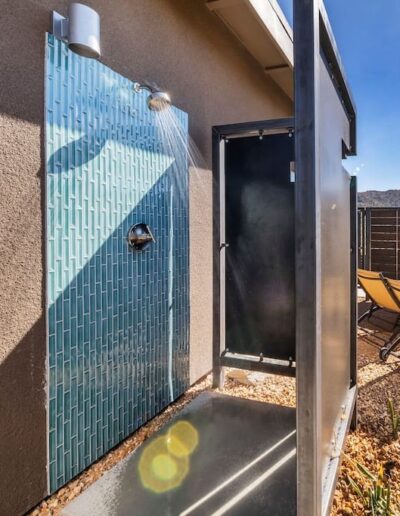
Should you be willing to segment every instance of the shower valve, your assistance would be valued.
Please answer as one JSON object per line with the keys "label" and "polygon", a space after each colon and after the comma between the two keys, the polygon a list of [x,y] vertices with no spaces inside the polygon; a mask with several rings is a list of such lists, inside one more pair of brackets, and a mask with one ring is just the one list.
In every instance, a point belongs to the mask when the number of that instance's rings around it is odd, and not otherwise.
{"label": "shower valve", "polygon": [[140,251],[144,250],[151,242],[155,242],[154,237],[149,227],[146,223],[137,223],[132,226],[129,230],[127,236],[127,241],[129,246],[131,250]]}

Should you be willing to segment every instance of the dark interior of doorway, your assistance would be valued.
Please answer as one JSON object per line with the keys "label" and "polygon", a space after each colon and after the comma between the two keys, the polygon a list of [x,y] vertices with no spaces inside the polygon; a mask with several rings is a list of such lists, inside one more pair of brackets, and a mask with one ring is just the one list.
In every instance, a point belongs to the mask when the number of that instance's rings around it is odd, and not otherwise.
{"label": "dark interior of doorway", "polygon": [[256,135],[230,138],[225,146],[225,221],[226,241],[230,244],[226,249],[225,270],[226,348],[229,352],[291,361],[295,360],[295,316],[294,177],[291,165],[294,161],[294,138],[291,132],[286,131],[276,134]]}

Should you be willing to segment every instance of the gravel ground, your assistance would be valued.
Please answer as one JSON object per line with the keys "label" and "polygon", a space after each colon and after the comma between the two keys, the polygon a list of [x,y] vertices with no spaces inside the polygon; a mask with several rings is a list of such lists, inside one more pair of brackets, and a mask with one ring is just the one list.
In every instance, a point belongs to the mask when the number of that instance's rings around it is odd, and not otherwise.
{"label": "gravel ground", "polygon": [[387,401],[389,397],[393,398],[395,404],[400,412],[400,362],[398,358],[392,357],[384,364],[379,360],[377,349],[359,338],[359,394],[358,401],[359,425],[356,432],[351,432],[347,438],[344,455],[334,501],[332,515],[361,515],[368,514],[357,497],[349,487],[348,476],[365,486],[365,481],[357,471],[353,461],[363,464],[368,470],[376,474],[381,463],[384,467],[388,474],[388,479],[391,489],[392,510],[394,515],[400,515],[400,440],[393,441],[391,433],[391,424],[388,416]]}
{"label": "gravel ground", "polygon": [[[391,438],[390,425],[386,407],[387,398],[391,396],[396,401],[400,411],[400,360],[392,356],[385,365],[379,361],[376,349],[359,338],[359,380],[360,390],[358,406],[359,410],[359,429],[348,436],[333,505],[332,515],[362,515],[367,513],[359,500],[349,487],[348,477],[361,481],[353,462],[357,461],[369,468],[372,472],[376,472],[380,463],[391,466],[389,481],[392,489],[393,515],[400,515],[400,440],[393,442]],[[57,515],[63,507],[96,480],[105,472],[134,450],[152,434],[160,428],[176,413],[201,392],[211,388],[211,379],[208,377],[191,388],[185,395],[76,478],[42,503],[29,514],[36,516],[41,515]],[[225,385],[221,392],[230,395],[295,407],[295,380],[256,373],[245,374],[236,370],[229,370],[227,376]]]}

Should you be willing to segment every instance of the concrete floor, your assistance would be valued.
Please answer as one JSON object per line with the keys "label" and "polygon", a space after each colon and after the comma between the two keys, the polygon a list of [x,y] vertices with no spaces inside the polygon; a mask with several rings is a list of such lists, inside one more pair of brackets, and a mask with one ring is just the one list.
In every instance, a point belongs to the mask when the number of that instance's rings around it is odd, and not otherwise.
{"label": "concrete floor", "polygon": [[296,418],[295,409],[206,392],[196,398],[166,426],[162,428],[134,452],[106,474],[72,502],[62,511],[63,516],[116,516],[223,515],[251,515],[288,516],[296,514],[296,459],[295,455],[296,437],[295,432]]}

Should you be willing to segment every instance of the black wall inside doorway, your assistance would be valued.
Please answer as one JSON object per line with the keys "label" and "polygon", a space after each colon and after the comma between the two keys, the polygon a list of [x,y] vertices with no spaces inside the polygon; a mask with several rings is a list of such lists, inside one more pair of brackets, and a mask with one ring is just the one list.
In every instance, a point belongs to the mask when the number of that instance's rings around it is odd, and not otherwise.
{"label": "black wall inside doorway", "polygon": [[295,269],[294,246],[294,183],[290,181],[290,162],[294,160],[294,138],[287,133],[265,136],[261,139],[257,136],[230,139],[225,148],[225,203],[226,241],[230,244],[226,251],[226,290],[225,294],[226,312],[226,347],[231,352],[257,356],[262,353],[264,357],[283,359],[295,358]]}

